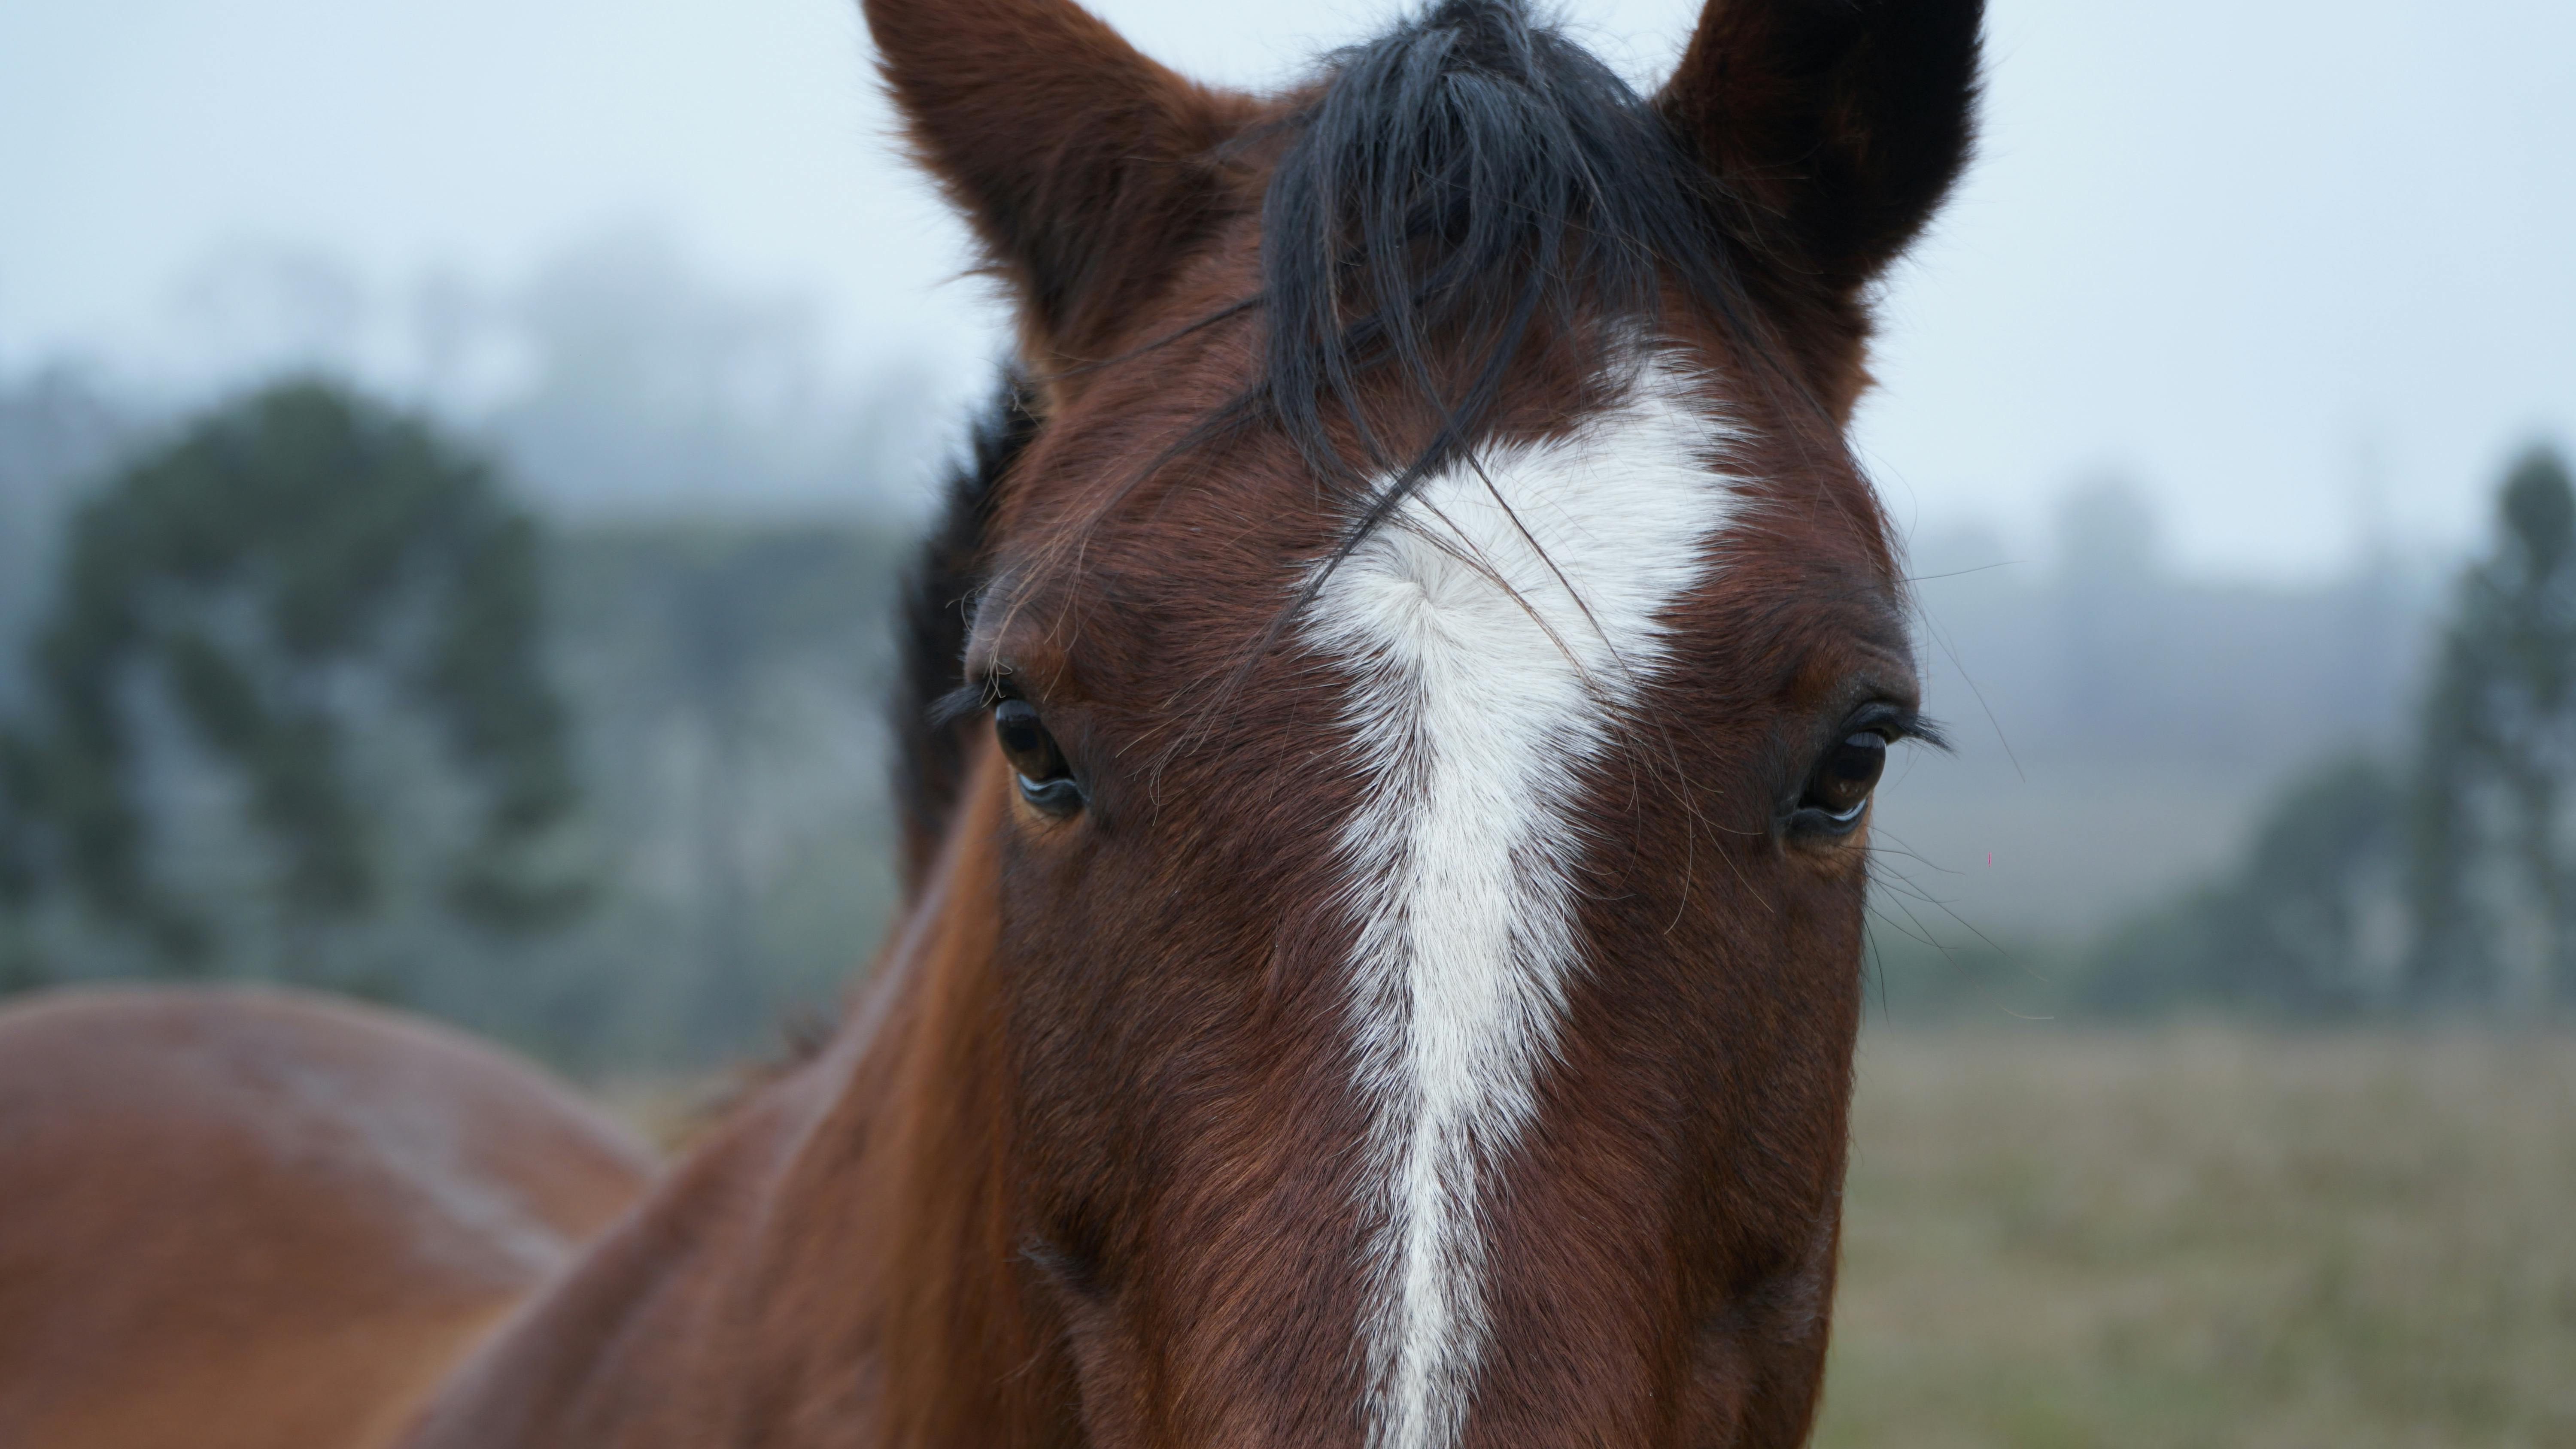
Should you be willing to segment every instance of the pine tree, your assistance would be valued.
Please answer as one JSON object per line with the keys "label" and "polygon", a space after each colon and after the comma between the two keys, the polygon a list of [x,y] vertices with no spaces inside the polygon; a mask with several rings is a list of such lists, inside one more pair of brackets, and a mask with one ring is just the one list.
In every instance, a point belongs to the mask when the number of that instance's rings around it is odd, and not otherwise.
{"label": "pine tree", "polygon": [[318,382],[274,387],[217,411],[119,473],[74,518],[48,621],[32,650],[35,720],[0,742],[0,782],[15,829],[0,828],[0,891],[66,886],[99,918],[140,934],[173,972],[206,970],[221,950],[215,914],[153,869],[154,822],[141,785],[146,698],[158,697],[202,752],[237,782],[249,822],[276,859],[270,906],[287,934],[364,917],[382,903],[384,806],[351,788],[350,732],[366,726],[351,686],[363,674],[386,682],[381,694],[434,727],[451,785],[472,802],[470,838],[443,864],[445,906],[460,919],[507,933],[563,925],[587,904],[588,886],[547,859],[547,845],[578,804],[562,706],[543,669],[540,537],[483,464],[412,420]]}
{"label": "pine tree", "polygon": [[2416,992],[2427,999],[2535,1004],[2548,994],[2576,995],[2576,896],[2564,836],[2576,771],[2576,494],[2565,463],[2553,450],[2536,447],[2511,470],[2501,497],[2502,538],[2494,556],[2468,572],[2425,699],[2411,815],[2410,870],[2415,936],[2409,975]]}

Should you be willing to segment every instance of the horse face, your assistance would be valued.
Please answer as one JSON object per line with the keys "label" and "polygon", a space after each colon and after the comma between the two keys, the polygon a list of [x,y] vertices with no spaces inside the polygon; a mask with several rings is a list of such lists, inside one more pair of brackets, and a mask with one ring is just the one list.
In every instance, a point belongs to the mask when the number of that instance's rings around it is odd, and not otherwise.
{"label": "horse face", "polygon": [[[1870,794],[1889,745],[1920,730],[1898,582],[1878,510],[1837,432],[1859,382],[1860,290],[1917,228],[1960,162],[1978,19],[1975,4],[1716,5],[1651,117],[1717,184],[1682,199],[1747,266],[1717,304],[1689,277],[1658,276],[1650,314],[1569,289],[1480,351],[1472,314],[1429,312],[1424,337],[1337,373],[1309,436],[1281,397],[1283,185],[1335,83],[1277,109],[1188,87],[1056,0],[870,1],[869,13],[918,139],[1018,291],[1042,420],[991,496],[964,676],[991,711],[973,788],[1008,799],[995,864],[1016,1288],[1044,1346],[1024,1373],[1061,1390],[1061,1431],[1105,1444],[1794,1444],[1813,1415],[1830,1298],[1859,977]],[[1533,35],[1512,5],[1453,3],[1387,41],[1471,90]],[[1476,230],[1434,221],[1404,241],[1434,253]]]}

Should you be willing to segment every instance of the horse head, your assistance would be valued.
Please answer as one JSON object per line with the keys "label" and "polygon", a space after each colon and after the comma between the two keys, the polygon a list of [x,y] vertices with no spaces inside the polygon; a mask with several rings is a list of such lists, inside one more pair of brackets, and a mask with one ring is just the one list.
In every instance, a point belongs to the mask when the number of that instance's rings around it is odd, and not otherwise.
{"label": "horse head", "polygon": [[909,1329],[887,1331],[889,1396],[959,1392],[954,1364],[1008,1350],[1010,1377],[903,1423],[992,1425],[1018,1442],[1284,1445],[1793,1444],[1817,1398],[1835,1264],[1875,785],[1891,744],[1925,733],[1889,527],[1843,436],[1865,376],[1869,289],[1935,210],[1968,150],[1981,6],[1974,0],[1713,0],[1669,82],[1645,96],[1514,0],[1450,0],[1330,60],[1314,82],[1276,99],[1200,87],[1155,64],[1069,0],[867,0],[866,12],[918,155],[965,215],[1017,309],[1021,359],[981,465],[963,478],[917,606],[907,768],[915,921],[950,920],[947,954],[889,969],[949,976],[943,1030],[987,1045],[938,1058],[976,1079],[916,1149],[955,1190],[914,1194],[911,1241],[983,1256],[972,1289],[938,1248]]}

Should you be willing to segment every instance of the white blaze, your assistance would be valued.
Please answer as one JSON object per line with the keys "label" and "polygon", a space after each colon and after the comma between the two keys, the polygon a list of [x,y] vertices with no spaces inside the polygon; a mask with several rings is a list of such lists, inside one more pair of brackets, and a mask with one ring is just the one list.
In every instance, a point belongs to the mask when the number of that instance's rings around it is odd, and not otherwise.
{"label": "white blaze", "polygon": [[1369,1374],[1371,1441],[1379,1449],[1444,1449],[1456,1439],[1486,1338],[1480,1179],[1509,1150],[1533,1113],[1535,1072],[1552,1054],[1576,952],[1572,871],[1584,840],[1570,815],[1584,765],[1602,757],[1623,712],[1665,660],[1667,609],[1706,574],[1713,539],[1737,505],[1733,481],[1717,471],[1727,433],[1670,363],[1641,363],[1624,399],[1561,440],[1495,449],[1433,477],[1329,577],[1307,619],[1305,636],[1353,675],[1347,716],[1368,785],[1341,842],[1361,926],[1352,992],[1358,1086],[1375,1113],[1368,1186],[1373,1227],[1362,1330]]}

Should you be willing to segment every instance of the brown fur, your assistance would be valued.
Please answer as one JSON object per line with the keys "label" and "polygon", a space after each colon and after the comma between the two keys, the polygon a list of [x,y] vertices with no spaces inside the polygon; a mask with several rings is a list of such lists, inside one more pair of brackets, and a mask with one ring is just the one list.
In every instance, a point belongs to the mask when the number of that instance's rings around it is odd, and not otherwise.
{"label": "brown fur", "polygon": [[[1360,791],[1330,670],[1277,623],[1307,565],[1332,553],[1353,510],[1280,434],[1251,426],[1172,449],[1258,380],[1262,161],[1284,107],[1198,90],[1139,56],[1067,0],[868,0],[867,11],[916,140],[1020,295],[1046,418],[987,499],[965,679],[996,673],[1034,704],[1090,789],[1081,815],[1055,821],[1024,804],[987,732],[973,742],[946,818],[917,820],[908,916],[835,1042],[746,1101],[626,1217],[451,1374],[405,1442],[412,1449],[1293,1445],[1359,1445],[1363,1102],[1351,1082],[1345,977],[1356,931],[1334,842]],[[1717,0],[1661,110],[1709,162],[1761,315],[1733,324],[1676,291],[1658,327],[1748,431],[1735,471],[1758,481],[1720,567],[1675,609],[1671,662],[1585,782],[1579,973],[1535,1117],[1486,1202],[1491,1335],[1463,1445],[1787,1446],[1803,1440],[1819,1393],[1831,1303],[1866,883],[1867,839],[1792,838],[1782,824],[1812,766],[1864,701],[1910,704],[1914,680],[1888,530],[1837,431],[1861,385],[1862,290],[1948,184],[1965,119],[1875,108],[1881,87],[1961,108],[1973,73],[1975,6],[1871,0],[1839,29],[1803,0]],[[1596,403],[1599,327],[1573,317],[1532,334],[1489,421],[1494,436],[1550,436]],[[1357,402],[1382,440],[1419,437],[1431,420],[1384,376]],[[383,1400],[388,1414],[502,1296],[472,1301]],[[1946,80],[1900,77],[1908,35],[1948,56]],[[102,1241],[78,1265],[148,1304]],[[1906,161],[1906,125],[1950,126],[1952,143]],[[334,1212],[398,1212],[360,1193]]]}
{"label": "brown fur", "polygon": [[275,992],[64,992],[0,1014],[0,1444],[89,1449],[178,1444],[233,1449],[385,1444],[456,1357],[642,1190],[649,1153],[532,1071],[450,1032],[368,1011]]}

